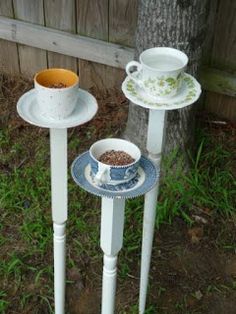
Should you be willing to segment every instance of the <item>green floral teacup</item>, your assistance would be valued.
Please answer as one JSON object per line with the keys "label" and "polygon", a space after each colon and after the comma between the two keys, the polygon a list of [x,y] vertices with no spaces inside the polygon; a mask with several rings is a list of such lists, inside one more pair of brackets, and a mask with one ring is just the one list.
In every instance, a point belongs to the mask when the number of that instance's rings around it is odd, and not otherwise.
{"label": "green floral teacup", "polygon": [[[178,50],[173,48],[163,47],[157,47],[146,50],[140,54],[140,62],[132,61],[127,64],[126,69],[127,75],[140,87],[145,90],[148,95],[154,97],[158,99],[167,99],[175,96],[180,85],[182,80],[182,75],[187,65],[188,61],[188,57],[182,52]],[[138,69],[134,72],[129,71],[134,67]]]}

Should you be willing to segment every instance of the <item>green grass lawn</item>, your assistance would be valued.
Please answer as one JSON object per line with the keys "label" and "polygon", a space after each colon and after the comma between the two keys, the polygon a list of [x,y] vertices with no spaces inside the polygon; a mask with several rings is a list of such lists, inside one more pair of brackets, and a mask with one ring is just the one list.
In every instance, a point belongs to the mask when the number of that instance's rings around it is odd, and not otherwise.
{"label": "green grass lawn", "polygon": [[[53,313],[53,284],[52,227],[50,201],[49,138],[47,131],[22,124],[16,126],[5,123],[0,131],[0,248],[0,313]],[[196,224],[192,213],[197,208],[220,221],[235,221],[235,205],[236,201],[234,151],[235,130],[231,128],[212,128],[205,124],[197,129],[197,152],[192,159],[189,171],[185,174],[181,160],[177,161],[177,153],[173,152],[171,156],[165,157],[163,161],[163,173],[157,210],[156,226],[160,229],[158,236],[162,234],[162,225],[173,229],[176,217],[184,223],[187,230]],[[68,278],[67,313],[76,313],[73,303],[76,298],[70,300],[70,292],[76,289],[82,300],[85,298],[83,290],[96,292],[95,300],[100,300],[102,265],[102,255],[99,245],[100,217],[100,200],[83,191],[74,184],[69,173],[69,218],[67,226],[67,264]],[[124,246],[119,256],[118,309],[120,314],[137,313],[139,259],[142,228],[143,197],[127,201],[124,241]],[[146,313],[157,313],[157,306],[161,311],[162,305],[158,303],[161,296],[166,294],[168,289],[159,280],[152,275],[150,281],[159,286],[158,290],[152,288]],[[69,134],[69,160],[70,164],[77,154],[86,148],[81,144],[82,136],[73,130]],[[236,245],[222,237],[215,245],[226,251],[234,252]],[[177,313],[189,313],[184,297],[173,304]],[[94,127],[89,124],[83,134],[87,144],[93,142]],[[158,238],[154,244],[154,259],[158,260]],[[176,313],[172,310],[162,312]],[[227,286],[230,291],[235,287]],[[172,165],[176,164],[174,172]],[[202,313],[193,311],[190,313]]]}

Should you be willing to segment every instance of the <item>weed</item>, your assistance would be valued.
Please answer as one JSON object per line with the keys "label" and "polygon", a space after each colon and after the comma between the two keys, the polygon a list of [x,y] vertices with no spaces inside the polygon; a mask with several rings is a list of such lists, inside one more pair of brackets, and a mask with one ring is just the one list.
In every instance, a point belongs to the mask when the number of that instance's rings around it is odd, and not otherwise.
{"label": "weed", "polygon": [[175,306],[176,310],[186,313],[187,306],[187,302],[186,298],[188,297],[184,296],[181,301],[176,302]]}
{"label": "weed", "polygon": [[[163,160],[163,167],[165,175],[161,185],[159,201],[157,207],[157,224],[158,226],[165,221],[171,223],[173,216],[180,215],[189,224],[193,224],[189,214],[193,205],[202,208],[208,208],[217,211],[222,215],[230,216],[234,214],[236,195],[236,182],[233,176],[233,170],[230,157],[232,153],[225,148],[222,143],[214,146],[214,148],[209,150],[210,140],[208,137],[207,140],[203,139],[200,143],[195,159],[192,159],[192,166],[185,175],[183,165],[180,158],[176,163],[177,150]],[[175,174],[173,177],[173,164],[175,164]]]}
{"label": "weed", "polygon": [[[120,314],[137,314],[138,312],[138,305],[136,304],[134,305],[132,305],[128,311],[124,311],[118,313]],[[154,307],[155,306],[148,306],[146,309],[144,314],[155,314],[156,312],[156,311]]]}
{"label": "weed", "polygon": [[5,299],[7,295],[5,291],[0,290],[0,313],[5,314],[9,304],[9,302]]}

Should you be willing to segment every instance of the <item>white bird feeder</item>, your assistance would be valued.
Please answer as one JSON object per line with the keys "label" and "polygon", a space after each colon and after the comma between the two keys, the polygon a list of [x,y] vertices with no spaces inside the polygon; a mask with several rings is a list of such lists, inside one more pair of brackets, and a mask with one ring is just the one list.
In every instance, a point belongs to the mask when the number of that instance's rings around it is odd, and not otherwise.
{"label": "white bird feeder", "polygon": [[76,158],[72,165],[72,176],[77,185],[78,185],[88,192],[101,197],[102,198],[101,219],[101,228],[100,245],[104,254],[103,263],[102,300],[102,314],[111,314],[115,313],[115,300],[116,288],[117,266],[117,256],[122,247],[123,239],[124,220],[125,212],[125,199],[137,197],[142,195],[153,188],[157,181],[159,172],[155,165],[148,159],[142,156],[139,163],[138,175],[127,183],[114,186],[106,185],[98,186],[91,174],[90,156],[88,151]]}
{"label": "white bird feeder", "polygon": [[90,93],[78,88],[78,78],[76,74],[68,70],[60,69],[49,69],[38,73],[35,77],[35,88],[21,96],[17,104],[17,110],[22,119],[31,124],[40,127],[50,129],[50,144],[51,166],[51,190],[52,212],[53,225],[54,233],[53,237],[54,245],[54,286],[55,314],[65,314],[65,295],[66,235],[65,231],[68,212],[67,171],[67,128],[75,127],[85,123],[92,119],[98,109],[96,100]]}
{"label": "white bird feeder", "polygon": [[[127,98],[135,105],[140,106],[149,110],[149,116],[147,136],[147,143],[146,147],[148,152],[149,159],[158,167],[160,167],[163,143],[164,143],[166,123],[166,111],[183,108],[197,101],[201,93],[201,87],[194,77],[186,73],[182,73],[182,83],[176,95],[168,99],[160,100],[156,101],[153,97],[149,96],[142,88],[137,85],[133,79],[127,76],[122,85],[122,90]],[[159,187],[159,180],[154,188],[149,192],[145,196],[143,223],[142,251],[141,258],[140,292],[139,297],[139,314],[144,314],[145,310],[148,283],[148,279],[150,268],[151,257],[154,232],[156,215],[156,210]],[[139,75],[135,73],[134,76]]]}

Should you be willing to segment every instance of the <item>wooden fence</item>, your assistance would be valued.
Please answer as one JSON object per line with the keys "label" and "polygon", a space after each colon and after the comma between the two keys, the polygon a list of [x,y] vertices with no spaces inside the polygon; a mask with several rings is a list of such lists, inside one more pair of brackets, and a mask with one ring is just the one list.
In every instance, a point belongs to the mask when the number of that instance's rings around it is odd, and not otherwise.
{"label": "wooden fence", "polygon": [[217,114],[225,118],[236,122],[236,66],[236,0],[212,0],[217,3],[216,8],[216,17],[213,26],[214,26],[212,30],[214,34],[208,61],[208,67],[214,70],[209,71],[205,71],[204,76],[201,76],[201,83],[206,86],[208,91],[206,95],[205,105],[208,110]]}
{"label": "wooden fence", "polygon": [[[14,75],[19,74],[31,78],[36,71],[48,67],[65,67],[80,73],[80,83],[82,87],[87,88],[94,86],[101,88],[109,88],[115,86],[120,86],[124,76],[124,65],[133,58],[134,35],[137,17],[137,0],[4,0],[0,0],[0,71]],[[235,99],[236,89],[236,82],[234,74],[236,67],[235,55],[236,49],[235,39],[236,27],[235,15],[236,5],[236,0],[215,0],[212,10],[216,10],[216,20],[212,23],[214,34],[213,42],[207,56],[207,61],[200,77],[203,87],[208,90],[206,100],[206,106],[209,110],[217,113],[226,118],[236,120],[236,103]]]}
{"label": "wooden fence", "polygon": [[[47,67],[65,67],[80,72],[81,86],[88,88],[96,84],[99,88],[110,87],[119,84],[124,75],[123,71],[106,66],[108,65],[123,68],[125,62],[129,61],[133,56],[133,50],[111,44],[121,44],[125,46],[133,46],[134,35],[136,22],[137,0],[56,0],[52,1],[34,0],[0,0],[0,15],[2,15],[0,23],[0,37],[11,41],[1,41],[0,60],[1,70],[8,73],[15,74],[21,73],[25,76],[30,77],[40,69]],[[76,34],[83,35],[82,39]],[[99,39],[99,41],[89,39]]]}

